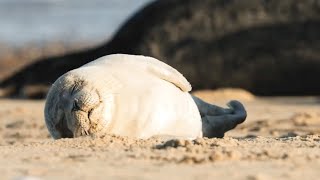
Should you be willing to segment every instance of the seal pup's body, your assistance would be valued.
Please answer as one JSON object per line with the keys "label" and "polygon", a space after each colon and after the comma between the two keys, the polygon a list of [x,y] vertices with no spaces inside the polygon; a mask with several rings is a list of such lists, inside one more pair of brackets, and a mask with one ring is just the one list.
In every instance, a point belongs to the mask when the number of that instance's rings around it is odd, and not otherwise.
{"label": "seal pup's body", "polygon": [[[195,138],[205,136],[218,137],[222,135],[211,133],[210,129],[223,130],[223,135],[226,130],[215,126],[212,128],[209,124],[219,117],[220,119],[227,114],[232,115],[235,111],[231,109],[225,109],[205,103],[188,93],[191,89],[191,85],[178,71],[166,64],[151,57],[117,54],[102,57],[77,69],[70,71],[59,78],[53,85],[48,94],[45,109],[45,117],[47,126],[52,136],[56,139],[66,137],[76,137],[84,135],[97,135],[108,133],[139,138],[147,138],[157,135],[166,135],[184,138]],[[234,127],[241,121],[232,123]]]}

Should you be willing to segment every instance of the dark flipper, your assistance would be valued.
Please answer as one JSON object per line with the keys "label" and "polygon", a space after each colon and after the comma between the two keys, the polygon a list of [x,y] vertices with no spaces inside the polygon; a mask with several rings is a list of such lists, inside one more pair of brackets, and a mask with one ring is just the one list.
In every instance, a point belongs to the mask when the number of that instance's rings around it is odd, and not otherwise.
{"label": "dark flipper", "polygon": [[229,108],[228,109],[213,105],[205,102],[198,98],[193,96],[193,98],[196,103],[202,118],[202,126],[203,136],[206,137],[211,138],[215,137],[222,138],[224,135],[224,133],[235,128],[237,125],[245,121],[247,114],[245,109],[243,105],[239,102],[234,100],[229,102],[228,104]]}

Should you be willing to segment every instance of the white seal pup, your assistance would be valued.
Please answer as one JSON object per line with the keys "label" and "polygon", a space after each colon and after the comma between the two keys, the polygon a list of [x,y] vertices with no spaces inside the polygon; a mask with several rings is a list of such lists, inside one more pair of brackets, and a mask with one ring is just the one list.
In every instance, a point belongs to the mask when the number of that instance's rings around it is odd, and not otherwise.
{"label": "white seal pup", "polygon": [[246,111],[240,102],[232,101],[229,104],[230,109],[226,109],[206,103],[200,99],[189,94],[191,87],[190,83],[176,70],[170,66],[154,58],[150,57],[134,55],[116,54],[102,57],[81,67],[68,72],[56,80],[48,93],[45,108],[45,120],[48,129],[53,138],[77,137],[84,135],[102,135],[106,133],[114,134],[138,138],[147,138],[157,135],[166,135],[184,138],[195,138],[204,136],[209,137],[223,137],[224,133],[245,120],[246,116]]}

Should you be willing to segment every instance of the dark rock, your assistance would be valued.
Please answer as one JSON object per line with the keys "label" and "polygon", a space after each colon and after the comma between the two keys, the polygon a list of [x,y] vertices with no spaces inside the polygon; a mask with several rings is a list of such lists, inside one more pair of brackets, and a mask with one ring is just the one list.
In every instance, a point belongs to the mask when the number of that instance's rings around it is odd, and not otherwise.
{"label": "dark rock", "polygon": [[3,81],[0,85],[3,89],[9,89],[6,96],[27,97],[44,97],[46,90],[31,94],[25,91],[27,86],[50,85],[61,75],[67,71],[78,67],[101,56],[114,53],[141,54],[155,57],[175,67],[186,76],[195,89],[227,87],[238,87],[246,89],[258,95],[320,95],[320,83],[317,83],[320,73],[320,0],[227,0],[160,0],[149,4],[126,22],[119,30],[111,41],[97,48],[42,60],[26,67],[16,74]]}

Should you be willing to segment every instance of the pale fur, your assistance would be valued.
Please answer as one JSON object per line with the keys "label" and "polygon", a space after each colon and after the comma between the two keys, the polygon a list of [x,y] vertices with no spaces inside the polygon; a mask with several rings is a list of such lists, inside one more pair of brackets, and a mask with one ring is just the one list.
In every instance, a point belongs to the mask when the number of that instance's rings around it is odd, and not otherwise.
{"label": "pale fur", "polygon": [[223,137],[225,132],[234,128],[246,119],[246,111],[243,105],[237,101],[230,101],[227,109],[207,103],[200,99],[189,94],[191,87],[190,83],[178,71],[166,64],[154,58],[142,56],[119,54],[105,56],[79,68],[68,72],[59,78],[52,86],[48,94],[45,109],[45,119],[47,127],[53,138],[76,137],[84,135],[102,135],[107,133],[140,138],[148,138],[153,136],[164,135],[192,139],[203,136],[208,137]]}
{"label": "pale fur", "polygon": [[[150,57],[130,55],[117,54],[103,57],[67,73],[58,79],[53,85],[48,94],[45,110],[45,117],[47,126],[52,136],[57,139],[65,136],[62,131],[69,129],[75,135],[77,129],[85,129],[85,131],[78,130],[81,135],[84,133],[95,134],[108,133],[139,138],[148,138],[155,135],[167,135],[186,138],[193,138],[202,137],[202,126],[201,117],[197,106],[188,91],[191,91],[191,84],[177,70],[158,60]],[[72,102],[82,98],[80,104],[88,101],[101,109],[95,113],[90,106],[87,111],[81,104],[82,110],[76,112],[89,112],[91,118],[97,120],[97,122],[84,122],[80,121],[74,122],[74,115],[69,112],[72,108]],[[90,101],[90,94],[93,94],[99,98],[99,102],[95,100]],[[95,126],[88,129],[87,125],[82,123],[88,123],[89,126]],[[71,94],[72,89],[77,93]],[[75,83],[80,84],[75,87]],[[81,115],[77,113],[77,117]]]}

